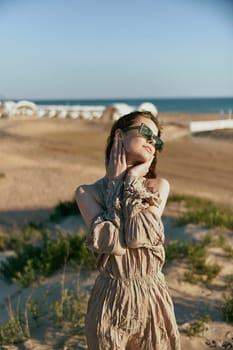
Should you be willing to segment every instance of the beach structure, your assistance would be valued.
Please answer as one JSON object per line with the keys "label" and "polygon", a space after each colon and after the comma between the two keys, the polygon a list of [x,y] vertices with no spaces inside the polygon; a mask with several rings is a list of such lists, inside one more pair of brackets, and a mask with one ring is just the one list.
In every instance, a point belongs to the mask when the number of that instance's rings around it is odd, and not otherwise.
{"label": "beach structure", "polygon": [[87,120],[96,119],[100,119],[102,116],[104,109],[105,111],[105,106],[101,105],[89,106],[91,105],[87,105],[85,106],[79,106],[77,109],[77,106],[72,106],[76,108],[73,108],[73,110],[79,111],[79,116],[84,119]]}
{"label": "beach structure", "polygon": [[18,102],[10,101],[0,102],[0,118],[14,118],[18,116],[23,117],[48,118],[54,118],[65,119],[69,118],[73,119],[77,119],[79,118],[87,120],[96,119],[100,119],[106,106],[100,105],[91,106],[87,105],[72,105],[74,106],[66,105],[37,105],[33,102],[24,100]]}
{"label": "beach structure", "polygon": [[49,117],[49,114],[47,110],[43,109],[38,109],[36,116],[39,118]]}
{"label": "beach structure", "polygon": [[3,115],[4,111],[4,104],[0,102],[0,119]]}
{"label": "beach structure", "polygon": [[82,110],[80,113],[80,117],[83,119],[87,120],[91,120],[92,119],[92,115],[91,111],[86,110]]}
{"label": "beach structure", "polygon": [[229,129],[233,128],[233,119],[220,119],[222,120],[203,121],[199,121],[191,122],[190,125],[190,132],[193,133],[209,131],[221,129]]}
{"label": "beach structure", "polygon": [[156,106],[153,104],[149,102],[145,102],[141,104],[138,108],[139,111],[146,111],[150,112],[156,117],[158,115],[158,111]]}
{"label": "beach structure", "polygon": [[149,102],[144,102],[138,107],[132,106],[125,103],[117,103],[107,107],[106,108],[103,112],[102,119],[105,122],[111,122],[117,120],[122,116],[126,114],[130,113],[136,110],[143,111],[147,111],[151,112],[154,116],[158,116],[158,111],[155,105]]}
{"label": "beach structure", "polygon": [[16,103],[12,101],[5,101],[2,105],[0,110],[0,114],[1,118],[11,118],[15,116],[16,107]]}
{"label": "beach structure", "polygon": [[72,119],[76,119],[79,118],[79,112],[77,111],[72,111],[69,113],[69,117]]}
{"label": "beach structure", "polygon": [[106,123],[110,122],[110,123],[114,121],[119,119],[122,116],[131,112],[135,110],[135,108],[134,107],[124,103],[117,103],[110,106],[107,106],[103,112],[101,120]]}
{"label": "beach structure", "polygon": [[53,118],[57,116],[57,110],[56,109],[52,109],[48,111],[47,112],[47,117],[49,118]]}
{"label": "beach structure", "polygon": [[0,110],[0,117],[7,118],[14,118],[18,116],[27,116],[31,117],[36,115],[37,111],[37,107],[35,103],[29,101],[25,101],[24,100],[17,102],[17,103],[13,101],[6,101],[3,103],[1,103]]}
{"label": "beach structure", "polygon": [[60,110],[57,115],[58,118],[61,119],[65,119],[67,117],[68,113],[69,112],[65,109],[60,108]]}
{"label": "beach structure", "polygon": [[125,103],[116,103],[112,106],[115,107],[115,111],[113,116],[113,120],[117,120],[118,119],[122,116],[126,114],[131,113],[135,109],[134,107],[129,105]]}
{"label": "beach structure", "polygon": [[13,118],[17,116],[24,117],[42,118],[77,119],[79,118],[84,120],[101,119],[102,122],[112,122],[118,119],[122,116],[131,112],[135,110],[146,111],[150,111],[153,115],[157,116],[158,111],[155,105],[149,102],[144,102],[138,107],[132,106],[125,103],[116,103],[110,106],[98,105],[37,105],[33,102],[25,100],[23,100],[16,103],[12,101],[7,101],[1,104],[0,105],[0,117]]}
{"label": "beach structure", "polygon": [[43,117],[53,118],[55,117],[61,119],[65,119],[69,118],[73,119],[77,119],[79,118],[87,120],[96,119],[100,119],[102,115],[105,108],[105,106],[100,106],[102,105],[96,106],[84,106],[76,105],[72,106],[66,105],[42,105],[38,106],[37,116],[41,118]]}
{"label": "beach structure", "polygon": [[17,115],[31,116],[35,116],[37,112],[37,105],[34,103],[30,101],[23,100],[18,102],[15,105],[15,109],[14,114]]}

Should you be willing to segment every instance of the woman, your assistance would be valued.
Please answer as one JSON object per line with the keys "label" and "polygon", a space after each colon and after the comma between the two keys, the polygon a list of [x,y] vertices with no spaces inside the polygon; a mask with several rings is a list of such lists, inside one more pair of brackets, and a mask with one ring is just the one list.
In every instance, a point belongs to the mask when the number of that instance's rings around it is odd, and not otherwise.
{"label": "woman", "polygon": [[163,143],[160,138],[161,128],[157,119],[149,112],[143,112],[135,111],[120,118],[114,124],[107,142],[106,155],[106,175],[94,184],[79,186],[76,191],[76,200],[83,217],[89,229],[87,240],[87,246],[96,254],[99,273],[94,285],[88,307],[86,318],[86,329],[88,350],[169,350],[176,350],[180,349],[179,335],[174,314],[173,305],[161,270],[164,263],[164,233],[161,218],[169,192],[169,184],[167,180],[156,177],[155,169],[157,160],[157,152],[162,149]]}

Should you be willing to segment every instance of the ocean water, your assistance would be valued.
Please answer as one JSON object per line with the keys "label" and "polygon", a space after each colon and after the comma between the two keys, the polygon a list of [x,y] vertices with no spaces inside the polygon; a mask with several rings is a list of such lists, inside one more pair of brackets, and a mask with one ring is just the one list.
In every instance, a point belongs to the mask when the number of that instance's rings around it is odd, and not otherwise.
{"label": "ocean water", "polygon": [[39,100],[30,100],[39,105],[63,105],[68,106],[81,105],[81,106],[85,105],[90,106],[99,105],[108,106],[117,103],[125,103],[131,106],[137,107],[144,102],[150,102],[154,104],[157,108],[159,112],[176,112],[199,113],[212,113],[227,114],[232,115],[233,111],[233,97],[229,97],[225,98],[150,98],[110,99],[71,99]]}
{"label": "ocean water", "polygon": [[[99,106],[110,106],[114,104],[123,103],[127,104],[131,106],[135,109],[145,102],[150,102],[154,104],[157,108],[159,112],[190,113],[208,113],[227,114],[232,117],[233,111],[233,97],[227,97],[215,98],[210,98],[135,98],[95,99],[29,99],[25,98],[24,100],[32,101],[33,102],[40,106]],[[12,101],[17,102],[21,100],[16,99],[12,99]]]}

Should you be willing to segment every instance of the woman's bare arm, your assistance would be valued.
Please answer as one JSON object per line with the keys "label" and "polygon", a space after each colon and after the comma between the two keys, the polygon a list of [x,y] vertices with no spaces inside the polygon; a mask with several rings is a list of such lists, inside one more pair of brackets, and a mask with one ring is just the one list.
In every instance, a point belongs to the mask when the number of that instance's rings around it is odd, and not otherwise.
{"label": "woman's bare arm", "polygon": [[76,189],[75,194],[75,198],[83,218],[88,228],[89,229],[95,217],[99,215],[103,212],[103,208],[101,206],[98,202],[92,188],[92,185],[81,185]]}
{"label": "woman's bare arm", "polygon": [[167,200],[170,190],[170,185],[168,181],[166,179],[162,178],[157,178],[155,179],[150,179],[148,182],[148,187],[152,187],[150,188],[155,189],[159,192],[161,201],[160,205],[158,207],[154,207],[153,209],[155,213],[158,217],[161,217],[163,213],[164,209],[166,205]]}
{"label": "woman's bare arm", "polygon": [[[94,190],[92,185],[82,185],[77,188],[76,193],[76,200],[79,207],[81,213],[86,223],[88,228],[86,244],[87,244],[88,248],[99,254],[109,254],[122,255],[126,253],[125,244],[124,240],[123,233],[121,226],[119,214],[116,208],[103,208],[99,201],[98,194]],[[113,197],[109,204],[112,205]]]}
{"label": "woman's bare arm", "polygon": [[[86,225],[90,228],[94,218],[103,212],[103,209],[98,202],[95,194],[92,185],[80,185],[76,190],[75,194],[75,198]],[[121,155],[122,149],[122,144],[119,138],[119,130],[115,136],[113,146],[110,155],[110,159],[106,169],[107,177],[110,179],[117,179],[121,178],[124,174],[127,168],[125,154]]]}

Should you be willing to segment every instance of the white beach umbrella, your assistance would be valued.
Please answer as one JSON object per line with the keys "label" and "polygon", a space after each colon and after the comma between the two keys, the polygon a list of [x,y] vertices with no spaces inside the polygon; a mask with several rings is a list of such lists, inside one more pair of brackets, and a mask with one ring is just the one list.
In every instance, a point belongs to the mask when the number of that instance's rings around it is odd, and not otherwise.
{"label": "white beach umbrella", "polygon": [[36,111],[37,109],[37,105],[34,103],[30,101],[24,100],[20,101],[16,103],[16,108],[18,109],[22,108],[26,108]]}
{"label": "white beach umbrella", "polygon": [[155,116],[159,115],[158,114],[158,111],[156,106],[153,103],[149,102],[145,102],[143,103],[138,107],[138,111],[146,111],[150,112]]}
{"label": "white beach umbrella", "polygon": [[94,111],[92,114],[93,118],[98,119],[100,119],[102,116],[103,112],[101,111]]}
{"label": "white beach umbrella", "polygon": [[16,103],[12,101],[8,101],[4,102],[4,115],[10,118],[14,117],[16,110]]}
{"label": "white beach umbrella", "polygon": [[34,103],[30,101],[23,100],[18,102],[17,101],[15,108],[15,114],[22,115],[30,116],[36,115],[37,111],[37,105]]}
{"label": "white beach umbrella", "polygon": [[92,118],[92,113],[91,112],[87,110],[83,110],[81,113],[83,119],[87,120],[91,120]]}
{"label": "white beach umbrella", "polygon": [[67,114],[67,110],[61,109],[63,110],[60,110],[57,116],[57,117],[61,119],[65,119],[66,118],[68,113]]}
{"label": "white beach umbrella", "polygon": [[79,118],[79,112],[77,111],[73,111],[69,112],[69,115],[71,119],[75,119]]}
{"label": "white beach umbrella", "polygon": [[57,113],[58,112],[54,109],[52,109],[48,111],[48,118],[52,118],[56,117]]}
{"label": "white beach umbrella", "polygon": [[36,112],[37,117],[42,118],[46,116],[47,114],[47,110],[43,109],[38,109],[37,114]]}
{"label": "white beach umbrella", "polygon": [[131,113],[134,109],[133,107],[125,103],[115,103],[117,104],[113,104],[113,106],[116,110],[113,115],[113,120],[117,120],[118,119],[122,116],[126,114]]}

